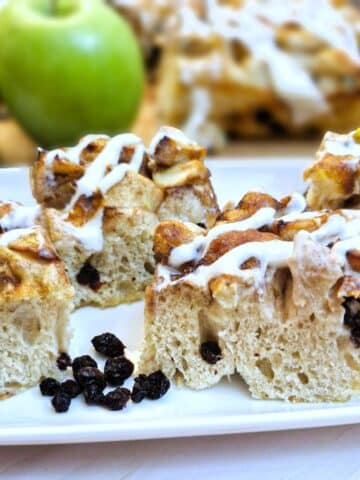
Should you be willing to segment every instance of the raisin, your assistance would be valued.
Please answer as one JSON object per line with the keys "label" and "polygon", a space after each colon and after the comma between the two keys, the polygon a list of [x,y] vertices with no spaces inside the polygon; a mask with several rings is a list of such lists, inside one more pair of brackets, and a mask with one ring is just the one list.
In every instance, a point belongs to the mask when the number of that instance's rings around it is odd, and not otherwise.
{"label": "raisin", "polygon": [[359,328],[358,326],[351,329],[351,335],[350,337],[356,348],[359,348],[360,346],[360,326]]}
{"label": "raisin", "polygon": [[104,400],[102,404],[111,410],[122,410],[127,404],[130,398],[130,392],[128,389],[120,387],[112,391],[105,395]]}
{"label": "raisin", "polygon": [[343,304],[344,310],[345,308],[344,321],[344,325],[350,328],[360,327],[360,302],[355,299],[351,298],[346,298]]}
{"label": "raisin", "polygon": [[136,377],[134,383],[133,388],[131,394],[131,398],[134,403],[140,403],[147,395],[149,388],[149,384],[147,375],[141,374],[140,375]]}
{"label": "raisin", "polygon": [[132,362],[126,358],[122,356],[108,359],[105,364],[104,370],[105,378],[108,384],[116,386],[122,385],[125,380],[130,377],[134,370],[134,366]]}
{"label": "raisin", "polygon": [[87,385],[86,385],[84,389],[83,394],[85,401],[88,405],[100,405],[102,404],[104,400],[104,396],[102,388],[101,388],[95,383],[91,383]]}
{"label": "raisin", "polygon": [[76,276],[77,281],[80,285],[87,286],[95,291],[99,290],[101,286],[100,277],[99,271],[88,262],[86,262],[80,270]]}
{"label": "raisin", "polygon": [[83,355],[75,358],[72,363],[72,367],[74,378],[77,380],[78,371],[82,368],[87,367],[92,367],[97,368],[97,363],[91,356],[87,355]]}
{"label": "raisin", "polygon": [[147,379],[148,384],[147,397],[148,399],[155,400],[160,398],[167,393],[170,387],[170,383],[167,377],[160,370],[150,374]]}
{"label": "raisin", "polygon": [[71,399],[70,396],[65,393],[60,392],[55,395],[52,400],[52,404],[54,408],[57,413],[62,413],[67,412],[69,408],[71,403]]}
{"label": "raisin", "polygon": [[78,383],[73,380],[69,379],[61,383],[60,390],[61,392],[66,394],[70,396],[72,399],[76,397],[81,393],[81,389]]}
{"label": "raisin", "polygon": [[63,352],[61,352],[56,361],[57,363],[58,368],[63,371],[67,369],[72,364],[70,356],[67,353]]}
{"label": "raisin", "polygon": [[343,306],[345,311],[344,315],[344,319],[343,321],[345,326],[350,329],[350,338],[356,348],[360,348],[360,302],[353,298],[349,297],[344,299]]}
{"label": "raisin", "polygon": [[49,377],[48,377],[41,382],[39,386],[40,388],[41,394],[45,396],[53,396],[57,394],[60,390],[60,381],[59,383],[56,379]]}
{"label": "raisin", "polygon": [[125,346],[118,337],[111,333],[106,332],[100,335],[94,337],[91,341],[96,351],[106,356],[111,357],[115,357],[122,356],[124,353]]}
{"label": "raisin", "polygon": [[221,350],[217,342],[212,341],[208,341],[203,343],[202,343],[200,347],[200,353],[203,360],[212,365],[217,363],[222,357]]}
{"label": "raisin", "polygon": [[99,388],[104,389],[106,385],[104,374],[98,369],[94,367],[82,367],[77,373],[77,381],[82,388],[91,383],[97,384]]}

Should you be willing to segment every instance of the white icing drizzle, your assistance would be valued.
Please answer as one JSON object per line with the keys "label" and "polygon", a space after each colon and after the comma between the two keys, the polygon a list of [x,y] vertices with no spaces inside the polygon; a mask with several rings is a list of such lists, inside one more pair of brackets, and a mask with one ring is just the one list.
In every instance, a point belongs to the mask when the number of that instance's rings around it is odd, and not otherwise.
{"label": "white icing drizzle", "polygon": [[12,202],[3,202],[3,203],[11,206],[11,211],[0,218],[0,228],[5,232],[0,235],[0,246],[7,247],[10,243],[30,234],[37,233],[39,239],[39,243],[43,243],[43,239],[41,235],[41,242],[40,239],[40,228],[36,225],[36,221],[41,211],[40,206],[28,207]]}
{"label": "white icing drizzle", "polygon": [[81,242],[85,249],[94,252],[100,252],[103,248],[103,235],[102,231],[103,209],[99,209],[99,211],[88,221],[83,225],[78,227],[69,222],[63,221],[63,225],[68,234],[73,235],[77,240]]}
{"label": "white icing drizzle", "polygon": [[[359,274],[353,272],[346,258],[346,253],[353,249],[360,249],[360,210],[344,210],[339,213],[329,214],[329,212],[302,212],[306,205],[297,194],[289,202],[287,215],[275,218],[275,210],[268,208],[262,208],[249,218],[239,222],[218,225],[209,231],[207,235],[202,237],[197,237],[191,242],[172,249],[169,259],[168,266],[159,265],[157,269],[157,275],[160,281],[156,289],[160,290],[170,284],[186,281],[201,287],[205,287],[211,279],[222,274],[236,275],[245,278],[251,278],[257,286],[263,281],[266,270],[270,266],[275,268],[287,265],[293,251],[294,241],[273,240],[265,242],[249,242],[234,248],[209,265],[200,265],[191,273],[184,276],[177,280],[172,281],[171,276],[180,272],[176,269],[190,261],[199,261],[204,255],[211,241],[224,232],[246,230],[252,228],[258,229],[262,226],[271,224],[273,220],[280,221],[293,221],[301,219],[320,217],[327,213],[329,217],[326,222],[313,232],[306,232],[307,236],[314,241],[324,246],[328,246],[344,268],[345,272],[360,278]],[[260,264],[254,268],[241,270],[241,265],[251,257],[255,257]],[[297,235],[304,233],[306,231],[299,231]]]}
{"label": "white icing drizzle", "polygon": [[[67,210],[71,209],[78,199],[83,195],[89,197],[99,188],[103,194],[112,186],[122,180],[127,171],[138,171],[145,151],[144,147],[140,138],[132,134],[121,134],[110,139],[104,148],[86,170],[84,174],[78,181],[76,185],[76,191],[66,209]],[[123,148],[129,145],[135,145],[135,152],[130,163],[118,164],[121,153]],[[109,167],[112,169],[109,174],[107,171]]]}
{"label": "white icing drizzle", "polygon": [[276,210],[270,208],[261,208],[253,215],[250,218],[236,222],[230,223],[224,223],[216,226],[210,230],[206,236],[198,236],[191,242],[179,246],[173,249],[169,257],[169,265],[176,268],[190,261],[199,261],[205,254],[211,242],[224,233],[236,231],[245,231],[249,229],[256,229],[271,223],[275,217]]}
{"label": "white icing drizzle", "polygon": [[94,141],[100,139],[106,139],[110,138],[106,135],[94,134],[90,134],[85,136],[84,136],[76,146],[65,149],[56,149],[48,152],[45,157],[45,163],[47,166],[51,166],[56,157],[63,159],[65,159],[70,162],[76,164],[80,164],[80,157],[83,150],[90,144]]}
{"label": "white icing drizzle", "polygon": [[4,247],[8,247],[9,244],[23,237],[31,234],[36,233],[39,235],[40,233],[39,227],[36,227],[32,226],[34,227],[24,228],[17,228],[13,230],[10,230],[0,235],[0,246]]}
{"label": "white icing drizzle", "polygon": [[[96,215],[80,227],[73,225],[68,219],[68,214],[81,196],[91,197],[98,190],[104,195],[114,186],[122,181],[128,171],[138,172],[142,164],[145,148],[140,138],[133,134],[120,134],[110,139],[106,136],[94,135],[88,135],[81,140],[78,145],[65,150],[57,149],[47,153],[45,157],[45,164],[49,169],[56,157],[63,158],[75,164],[79,164],[82,151],[92,142],[100,138],[109,139],[103,149],[87,167],[84,174],[76,183],[76,191],[59,219],[62,223],[65,230],[76,238],[88,250],[94,252],[101,251],[103,247],[103,234],[102,229],[103,209],[99,210]],[[171,127],[162,127],[154,137],[148,150],[150,154],[154,153],[157,145],[162,138],[169,137],[180,143],[194,145],[181,131]],[[118,163],[122,150],[128,146],[135,147],[130,163]]]}
{"label": "white icing drizzle", "polygon": [[298,214],[298,213],[302,212],[306,209],[307,205],[306,200],[304,196],[297,192],[294,192],[285,208],[284,215],[290,215],[294,213]]}
{"label": "white icing drizzle", "polygon": [[355,131],[353,131],[348,134],[338,134],[331,132],[327,132],[324,137],[322,147],[320,151],[320,157],[326,154],[331,154],[335,156],[350,156],[354,157],[353,164],[355,167],[360,160],[360,143],[357,143],[354,138]]}
{"label": "white icing drizzle", "polygon": [[40,214],[41,210],[40,206],[28,207],[9,202],[12,208],[10,212],[4,215],[0,220],[0,228],[5,231],[13,230],[15,229],[26,228],[34,226],[37,218]]}
{"label": "white icing drizzle", "polygon": [[340,241],[335,244],[332,249],[332,253],[336,256],[340,264],[344,265],[345,269],[345,274],[352,276],[360,280],[360,273],[354,271],[348,261],[347,257],[347,253],[353,250],[359,250],[360,244],[360,234],[352,238],[347,238],[346,240]]}
{"label": "white icing drizzle", "polygon": [[160,141],[165,138],[169,138],[181,144],[191,145],[195,145],[195,142],[191,141],[182,131],[173,127],[167,126],[162,126],[158,131],[153,138],[150,143],[148,150],[147,150],[150,155],[154,155],[156,148]]}
{"label": "white icing drizzle", "polygon": [[[206,236],[198,236],[191,242],[179,246],[173,249],[169,257],[169,265],[176,268],[190,261],[199,261],[205,254],[212,241],[224,233],[236,231],[244,231],[250,229],[258,229],[273,222],[276,216],[276,211],[272,208],[265,207],[260,209],[248,218],[237,222],[228,223],[224,223],[216,226],[209,231]],[[291,218],[299,218],[299,214],[306,208],[306,201],[300,194],[296,193],[292,195],[285,209],[285,216],[277,220],[285,220]],[[314,212],[309,212],[302,215],[314,217],[319,214]]]}
{"label": "white icing drizzle", "polygon": [[[342,9],[334,7],[329,0],[317,0],[315,13],[313,0],[299,0],[288,2],[281,0],[247,0],[237,9],[220,4],[219,0],[207,0],[205,20],[197,16],[195,12],[187,6],[182,8],[179,15],[180,23],[180,35],[187,36],[207,37],[212,35],[216,35],[228,42],[236,40],[242,43],[258,61],[266,64],[269,71],[271,81],[276,92],[292,109],[294,121],[300,124],[317,115],[326,111],[328,107],[320,88],[312,77],[305,62],[295,55],[282,50],[276,43],[276,26],[290,22],[294,22],[315,35],[329,45],[345,53],[355,62],[360,64],[360,57],[357,42],[355,27],[346,19]],[[198,60],[188,60],[187,70],[194,68],[200,70]],[[204,65],[203,71],[207,72],[212,68],[210,59]],[[190,73],[187,77],[188,82],[193,82],[193,77]]]}

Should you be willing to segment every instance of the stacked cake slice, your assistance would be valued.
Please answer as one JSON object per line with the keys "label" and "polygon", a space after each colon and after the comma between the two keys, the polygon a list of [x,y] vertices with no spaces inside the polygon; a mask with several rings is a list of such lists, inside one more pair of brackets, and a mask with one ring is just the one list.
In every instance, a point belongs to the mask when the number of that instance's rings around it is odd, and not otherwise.
{"label": "stacked cake slice", "polygon": [[150,281],[154,266],[152,247],[152,239],[155,228],[161,219],[174,218],[210,226],[215,220],[217,213],[217,203],[210,181],[210,174],[204,163],[205,149],[190,141],[178,130],[164,127],[157,133],[147,150],[140,138],[131,134],[122,134],[112,138],[92,135],[84,137],[77,146],[48,152],[40,151],[31,173],[33,192],[36,199],[44,208],[44,222],[58,253],[65,263],[76,293],[75,305],[94,304],[105,307],[141,298],[145,287]]}

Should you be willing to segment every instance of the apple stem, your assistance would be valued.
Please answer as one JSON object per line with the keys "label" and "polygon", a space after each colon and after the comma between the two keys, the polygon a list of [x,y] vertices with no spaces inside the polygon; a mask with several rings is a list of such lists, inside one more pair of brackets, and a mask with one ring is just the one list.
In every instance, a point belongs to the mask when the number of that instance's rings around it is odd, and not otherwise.
{"label": "apple stem", "polygon": [[52,15],[56,15],[57,12],[58,0],[50,0],[50,11]]}

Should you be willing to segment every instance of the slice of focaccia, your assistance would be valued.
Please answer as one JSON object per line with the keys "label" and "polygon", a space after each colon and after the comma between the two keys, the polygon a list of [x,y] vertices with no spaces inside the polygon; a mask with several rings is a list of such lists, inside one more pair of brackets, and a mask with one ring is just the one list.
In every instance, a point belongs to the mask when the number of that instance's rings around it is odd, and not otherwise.
{"label": "slice of focaccia", "polygon": [[227,139],[242,137],[305,136],[329,130],[347,131],[360,123],[360,99],[359,10],[348,1],[323,0],[316,2],[316,15],[313,0],[185,0],[178,4],[164,43],[163,55],[159,70],[158,105],[161,121],[181,127],[186,133],[208,147],[221,148]]}
{"label": "slice of focaccia", "polygon": [[164,126],[156,135],[147,150],[139,137],[132,134],[122,134],[112,138],[95,135],[85,136],[77,146],[46,152],[41,150],[31,172],[31,178],[33,193],[38,202],[45,207],[44,222],[58,253],[65,263],[76,293],[75,305],[94,304],[105,307],[135,300],[141,297],[152,276],[154,265],[152,237],[156,226],[161,220],[174,218],[209,226],[214,223],[218,210],[217,203],[210,180],[210,174],[204,163],[206,150],[188,139],[180,131]]}
{"label": "slice of focaccia", "polygon": [[59,371],[56,365],[56,359],[59,353],[67,351],[69,338],[68,324],[69,314],[72,309],[73,289],[66,274],[65,266],[58,256],[46,232],[39,224],[40,209],[36,207],[27,207],[11,202],[0,202],[0,345],[0,398],[5,398],[36,384],[44,377],[59,377]]}
{"label": "slice of focaccia", "polygon": [[309,188],[307,194],[307,200],[310,206],[315,209],[328,208],[339,208],[344,207],[359,208],[360,204],[360,128],[347,134],[339,134],[331,132],[327,132],[316,155],[316,159],[313,165],[306,169],[304,173],[304,179],[310,182]]}
{"label": "slice of focaccia", "polygon": [[153,283],[146,290],[145,334],[139,369],[145,373],[158,369],[177,381],[195,389],[205,388],[215,384],[224,376],[236,373],[241,375],[255,398],[278,398],[293,401],[344,401],[359,391],[360,383],[360,212],[355,210],[321,211],[307,211],[305,199],[296,193],[279,201],[263,193],[249,192],[236,207],[225,210],[214,227],[207,230],[177,221],[162,222],[155,231],[154,249],[158,263]]}

